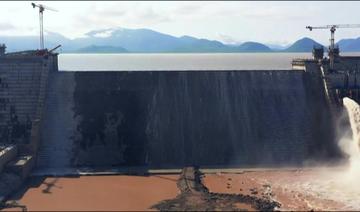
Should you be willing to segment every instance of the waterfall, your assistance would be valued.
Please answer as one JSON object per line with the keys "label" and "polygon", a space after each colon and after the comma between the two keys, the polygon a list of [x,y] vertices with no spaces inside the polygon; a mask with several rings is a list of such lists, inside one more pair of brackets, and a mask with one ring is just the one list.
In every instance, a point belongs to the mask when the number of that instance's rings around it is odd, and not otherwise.
{"label": "waterfall", "polygon": [[350,168],[350,175],[352,176],[360,174],[360,147],[359,149],[360,141],[360,107],[358,103],[351,99],[347,97],[343,98],[343,103],[348,113],[350,125],[351,125],[352,134],[352,138],[345,137],[340,140],[339,144],[342,150],[349,156]]}
{"label": "waterfall", "polygon": [[43,125],[41,146],[39,150],[38,166],[54,168],[61,167],[88,166],[141,166],[146,165],[153,168],[169,167],[174,168],[190,164],[202,166],[260,166],[291,166],[306,165],[334,159],[339,151],[333,135],[334,130],[329,108],[320,79],[305,72],[257,70],[258,71],[199,71],[183,72],[179,71],[163,72],[159,71],[129,72],[53,72],[50,80]]}

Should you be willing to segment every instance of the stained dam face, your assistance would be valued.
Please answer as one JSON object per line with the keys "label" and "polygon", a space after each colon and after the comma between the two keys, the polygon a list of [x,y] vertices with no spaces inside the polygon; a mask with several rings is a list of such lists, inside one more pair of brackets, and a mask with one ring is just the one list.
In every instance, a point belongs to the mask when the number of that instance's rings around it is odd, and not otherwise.
{"label": "stained dam face", "polygon": [[332,122],[328,105],[319,79],[304,72],[286,71],[202,71],[168,72],[164,71],[128,72],[60,72],[50,73],[41,138],[41,143],[37,163],[38,167],[110,166],[114,165],[127,166],[170,167],[181,167],[185,165],[217,166],[232,165],[244,166],[293,165],[302,164],[310,160],[326,160],[337,155],[337,148],[334,139]]}

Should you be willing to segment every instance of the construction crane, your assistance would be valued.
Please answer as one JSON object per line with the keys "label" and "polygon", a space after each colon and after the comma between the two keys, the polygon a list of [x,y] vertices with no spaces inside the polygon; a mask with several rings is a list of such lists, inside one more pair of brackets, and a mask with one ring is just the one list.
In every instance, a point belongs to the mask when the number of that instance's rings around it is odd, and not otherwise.
{"label": "construction crane", "polygon": [[311,31],[314,29],[330,29],[331,34],[329,50],[330,68],[330,69],[334,69],[335,48],[335,32],[337,28],[360,28],[360,24],[338,24],[336,25],[315,26],[307,26],[305,27]]}
{"label": "construction crane", "polygon": [[43,23],[43,12],[46,10],[44,9],[48,10],[58,12],[57,10],[43,5],[42,4],[38,4],[32,3],[31,4],[33,8],[38,7],[39,9],[39,16],[40,32],[40,48],[41,50],[44,49],[44,40]]}

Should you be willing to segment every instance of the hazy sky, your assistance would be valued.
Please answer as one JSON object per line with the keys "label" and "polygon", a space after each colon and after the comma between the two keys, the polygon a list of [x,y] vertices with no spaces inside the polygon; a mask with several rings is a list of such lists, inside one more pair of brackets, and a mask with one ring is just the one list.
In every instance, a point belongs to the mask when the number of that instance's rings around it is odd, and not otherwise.
{"label": "hazy sky", "polygon": [[[55,1],[43,2],[37,2],[56,9],[60,12],[45,11],[44,18],[45,30],[56,32],[71,38],[80,37],[85,33],[92,30],[116,27],[133,28],[147,28],[176,36],[189,35],[201,38],[216,39],[226,43],[248,41],[255,41],[267,43],[287,44],[305,36],[311,37],[327,45],[330,34],[329,30],[321,30],[310,32],[304,28],[308,25],[341,24],[351,24],[360,23],[360,2],[324,2],[279,2],[248,2],[242,1],[214,2],[179,1],[115,2],[96,1],[88,2]],[[0,35],[34,35],[38,33],[38,11],[32,8],[29,2],[12,2],[0,2]],[[355,29],[338,29],[335,39],[354,37],[360,37],[360,28]]]}

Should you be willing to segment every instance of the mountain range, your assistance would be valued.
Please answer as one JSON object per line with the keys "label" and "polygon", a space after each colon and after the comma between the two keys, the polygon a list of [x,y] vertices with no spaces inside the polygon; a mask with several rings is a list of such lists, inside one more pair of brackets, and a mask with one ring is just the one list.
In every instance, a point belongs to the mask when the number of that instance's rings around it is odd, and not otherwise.
{"label": "mountain range", "polygon": [[125,49],[121,47],[107,46],[102,46],[93,45],[89,46],[86,47],[82,48],[81,48],[76,51],[76,53],[127,53],[129,52]]}
{"label": "mountain range", "polygon": [[[310,52],[314,46],[324,46],[310,38],[305,37],[298,40],[291,45],[284,47],[268,44],[269,45],[251,41],[242,43],[238,45],[228,45],[216,40],[201,39],[190,36],[185,36],[177,37],[148,29],[108,28],[110,29],[96,30],[86,33],[84,37],[74,39],[70,39],[58,33],[48,32],[45,35],[45,44],[49,49],[60,44],[62,45],[61,51],[65,53],[220,53],[243,52]],[[39,38],[36,36],[0,36],[0,43],[4,43],[8,46],[7,51],[18,51],[38,48],[38,42]],[[343,39],[338,42],[341,51],[360,51],[360,38],[354,39]]]}

